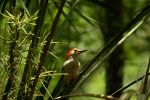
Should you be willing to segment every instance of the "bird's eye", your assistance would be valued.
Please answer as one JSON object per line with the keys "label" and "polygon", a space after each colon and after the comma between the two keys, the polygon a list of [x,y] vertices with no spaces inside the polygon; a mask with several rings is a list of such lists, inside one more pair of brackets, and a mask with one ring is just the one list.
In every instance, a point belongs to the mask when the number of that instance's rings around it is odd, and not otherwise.
{"label": "bird's eye", "polygon": [[74,53],[79,53],[78,50],[73,50],[76,52]]}

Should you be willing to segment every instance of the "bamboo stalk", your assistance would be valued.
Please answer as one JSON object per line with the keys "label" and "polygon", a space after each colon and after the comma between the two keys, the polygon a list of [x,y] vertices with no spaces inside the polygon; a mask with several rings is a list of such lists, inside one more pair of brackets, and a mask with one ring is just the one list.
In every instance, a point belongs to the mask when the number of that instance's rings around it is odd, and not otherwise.
{"label": "bamboo stalk", "polygon": [[28,89],[26,94],[25,91],[25,85],[26,85],[28,80],[30,80],[32,71],[31,71],[34,59],[34,58],[36,55],[35,56],[34,51],[37,46],[38,40],[39,40],[38,38],[40,35],[41,29],[43,22],[46,10],[47,4],[48,4],[48,0],[41,0],[39,8],[39,11],[37,17],[38,15],[38,18],[35,23],[36,23],[36,24],[33,31],[34,35],[33,34],[31,45],[30,43],[29,51],[27,57],[25,66],[22,78],[20,84],[20,89],[18,93],[17,99],[20,100],[21,98],[23,99],[27,94],[29,90]]}
{"label": "bamboo stalk", "polygon": [[48,49],[49,49],[50,43],[54,35],[55,30],[59,20],[61,14],[66,0],[61,0],[60,6],[56,15],[55,19],[53,23],[49,34],[48,33],[47,41],[43,48],[42,53],[41,51],[40,61],[38,65],[38,69],[34,80],[33,83],[32,88],[31,86],[31,91],[29,96],[29,100],[33,100],[32,99],[36,85],[38,81],[39,76],[41,72],[42,67],[44,63],[47,53]]}

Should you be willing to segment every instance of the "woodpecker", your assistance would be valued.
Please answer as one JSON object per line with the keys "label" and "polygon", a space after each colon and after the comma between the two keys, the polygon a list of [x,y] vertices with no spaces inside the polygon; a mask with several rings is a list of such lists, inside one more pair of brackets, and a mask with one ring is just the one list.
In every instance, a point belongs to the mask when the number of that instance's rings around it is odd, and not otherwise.
{"label": "woodpecker", "polygon": [[[63,74],[64,73],[68,75],[62,75],[55,89],[52,94],[53,94],[54,97],[66,95],[68,94],[72,86],[77,79],[79,75],[80,71],[80,62],[78,60],[78,56],[82,53],[88,50],[82,50],[75,48],[73,48],[69,50],[66,55],[66,60],[63,65],[62,70]],[[68,100],[67,96],[66,98],[60,99],[58,100]],[[58,89],[60,89],[59,93],[58,91],[57,93]]]}
{"label": "woodpecker", "polygon": [[78,56],[82,53],[88,50],[82,50],[75,48],[73,48],[69,50],[66,55],[66,61],[64,62],[62,72],[67,74],[68,75],[64,75],[63,80],[63,84],[64,86],[74,83],[77,78],[78,78],[80,71],[80,62],[78,60]]}

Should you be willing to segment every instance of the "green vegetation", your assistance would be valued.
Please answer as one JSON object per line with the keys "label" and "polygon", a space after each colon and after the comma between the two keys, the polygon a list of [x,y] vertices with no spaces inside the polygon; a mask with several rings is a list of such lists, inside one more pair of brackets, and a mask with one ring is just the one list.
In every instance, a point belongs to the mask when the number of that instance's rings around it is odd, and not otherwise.
{"label": "green vegetation", "polygon": [[[10,1],[4,0],[0,0],[0,78],[0,99],[5,100],[27,100],[25,99],[34,100],[51,100],[70,96],[70,100],[97,100],[101,99],[116,100],[130,100],[134,99],[139,100],[148,100],[150,93],[150,80],[149,76],[150,74],[149,70],[150,64],[150,21],[149,14],[150,16],[150,2],[146,0],[141,1],[137,0],[134,3],[129,0],[120,2],[121,6],[114,6],[118,4],[114,2],[108,3],[108,0],[34,0],[14,0]],[[63,63],[65,60],[65,56],[68,49],[75,47],[82,49],[87,49],[89,50],[78,58],[82,66],[81,72],[76,82],[70,86],[71,90],[64,90],[69,94],[61,97],[60,93],[62,84],[61,83],[62,79],[61,76],[65,74],[61,72]],[[111,67],[117,71],[111,73],[118,73],[123,79],[118,80],[116,76],[117,83],[107,83],[110,74],[106,70]],[[114,68],[114,63],[110,63],[112,57],[121,67]],[[108,88],[110,84],[116,86],[117,89]],[[113,51],[117,52],[116,55]]]}

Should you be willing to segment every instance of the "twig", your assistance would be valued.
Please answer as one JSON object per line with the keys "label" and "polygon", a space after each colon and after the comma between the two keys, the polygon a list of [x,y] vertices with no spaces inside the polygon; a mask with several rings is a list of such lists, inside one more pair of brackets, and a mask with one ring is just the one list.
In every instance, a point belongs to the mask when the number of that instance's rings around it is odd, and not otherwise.
{"label": "twig", "polygon": [[143,95],[144,93],[145,95],[147,86],[148,80],[148,76],[150,65],[150,59],[149,57],[149,61],[147,69],[145,75],[143,83],[142,89],[141,93],[142,92]]}
{"label": "twig", "polygon": [[109,100],[117,100],[119,99],[112,96],[108,96],[99,94],[93,94],[89,93],[87,94],[73,94],[61,96],[55,98],[52,100],[60,100],[67,97],[83,97],[81,96],[87,97],[91,97],[104,99]]}
{"label": "twig", "polygon": [[[144,75],[139,78],[133,81],[127,85],[119,89],[110,95],[112,95],[112,96],[118,93],[119,92],[120,92],[126,89],[136,83],[141,80],[146,76]],[[150,73],[147,74],[150,75]]]}

